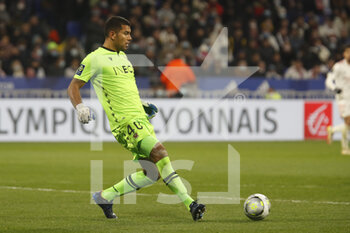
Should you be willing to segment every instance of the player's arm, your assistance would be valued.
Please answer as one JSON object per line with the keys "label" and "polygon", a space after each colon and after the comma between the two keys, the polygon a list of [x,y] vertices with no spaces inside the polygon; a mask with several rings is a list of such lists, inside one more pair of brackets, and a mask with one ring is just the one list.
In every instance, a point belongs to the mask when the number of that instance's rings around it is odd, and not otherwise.
{"label": "player's arm", "polygon": [[328,72],[325,84],[326,84],[326,87],[331,90],[338,94],[339,94],[343,91],[339,88],[337,88],[335,81],[337,77],[337,66],[335,65],[330,72]]}
{"label": "player's arm", "polygon": [[78,79],[73,78],[67,90],[70,98],[70,100],[74,108],[76,108],[76,106],[82,103],[82,97],[81,99],[80,89],[87,83],[83,81]]}
{"label": "player's arm", "polygon": [[94,68],[95,66],[90,64],[96,64],[91,61],[95,58],[90,54],[84,58],[76,72],[69,86],[67,91],[73,106],[77,111],[79,121],[82,123],[87,124],[90,120],[94,119],[94,116],[91,110],[82,103],[82,100],[80,90],[90,79],[90,78],[94,76],[96,71]]}
{"label": "player's arm", "polygon": [[75,109],[77,110],[78,118],[80,122],[86,124],[95,117],[93,115],[89,108],[85,106],[82,102],[81,94],[80,93],[80,89],[84,86],[86,82],[83,81],[75,78],[73,78],[67,90],[69,96],[72,104]]}

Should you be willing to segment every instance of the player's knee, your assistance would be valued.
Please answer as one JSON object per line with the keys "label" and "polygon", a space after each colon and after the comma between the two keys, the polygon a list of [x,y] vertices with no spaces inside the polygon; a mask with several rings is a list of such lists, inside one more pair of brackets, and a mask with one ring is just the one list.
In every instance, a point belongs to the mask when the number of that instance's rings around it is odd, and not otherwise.
{"label": "player's knee", "polygon": [[143,169],[143,172],[146,177],[147,175],[147,177],[155,182],[159,180],[160,179],[160,175],[157,169],[156,174],[156,176],[153,172],[152,170],[152,175],[148,172],[147,174],[147,170]]}
{"label": "player's knee", "polygon": [[153,148],[150,154],[150,158],[152,162],[156,163],[157,162],[163,158],[168,156],[168,154],[164,146],[159,142],[153,147]]}
{"label": "player's knee", "polygon": [[350,117],[346,117],[345,120],[346,125],[349,126],[350,126]]}
{"label": "player's knee", "polygon": [[158,169],[154,162],[147,160],[139,160],[139,162],[143,170],[144,175],[148,177],[150,179],[155,182],[158,180],[159,180],[160,176],[158,170]]}

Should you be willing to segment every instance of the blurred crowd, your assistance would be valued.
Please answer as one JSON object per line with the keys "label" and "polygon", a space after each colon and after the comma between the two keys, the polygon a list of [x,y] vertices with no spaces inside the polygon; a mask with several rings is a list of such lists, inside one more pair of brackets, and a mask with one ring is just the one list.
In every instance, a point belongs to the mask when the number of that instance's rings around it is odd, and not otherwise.
{"label": "blurred crowd", "polygon": [[[321,79],[334,63],[341,58],[341,47],[350,42],[350,1],[336,0],[257,0],[253,1],[239,0],[120,0],[0,0],[0,77],[17,78],[44,78],[63,77],[72,78],[83,57],[101,45],[104,39],[103,32],[104,21],[113,14],[128,18],[132,24],[132,33],[133,41],[127,53],[145,54],[157,66],[164,66],[174,59],[174,50],[181,50],[181,57],[188,65],[195,66],[200,65],[223,27],[228,27],[229,45],[229,65],[242,66],[259,66],[259,71],[254,76],[282,79]],[[161,75],[155,67],[136,69],[136,75],[150,78],[152,85],[158,85]]]}

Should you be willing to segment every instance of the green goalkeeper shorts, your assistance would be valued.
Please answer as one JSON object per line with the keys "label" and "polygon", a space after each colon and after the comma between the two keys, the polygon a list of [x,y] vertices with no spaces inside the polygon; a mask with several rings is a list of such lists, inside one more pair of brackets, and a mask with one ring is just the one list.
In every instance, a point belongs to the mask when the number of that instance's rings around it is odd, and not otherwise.
{"label": "green goalkeeper shorts", "polygon": [[133,160],[145,159],[149,158],[150,153],[153,148],[158,141],[155,134],[154,129],[152,125],[146,117],[142,118],[135,118],[116,128],[112,133],[116,139],[123,147],[132,152],[133,156],[134,156]]}

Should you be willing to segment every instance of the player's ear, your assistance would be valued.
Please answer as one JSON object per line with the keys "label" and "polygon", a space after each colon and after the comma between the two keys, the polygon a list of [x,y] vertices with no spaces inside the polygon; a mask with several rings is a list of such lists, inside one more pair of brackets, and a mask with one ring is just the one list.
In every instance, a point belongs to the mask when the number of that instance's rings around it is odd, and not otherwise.
{"label": "player's ear", "polygon": [[118,34],[114,31],[112,29],[109,33],[109,38],[110,36],[111,40],[115,40],[117,35]]}

